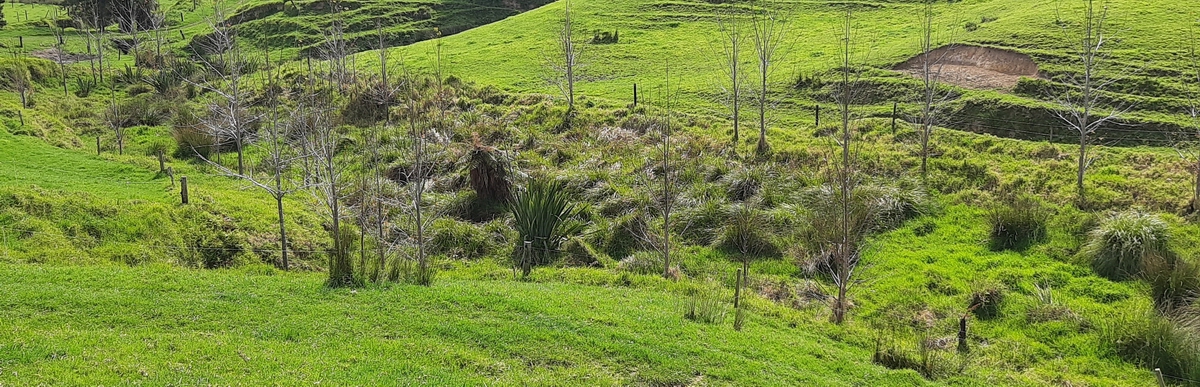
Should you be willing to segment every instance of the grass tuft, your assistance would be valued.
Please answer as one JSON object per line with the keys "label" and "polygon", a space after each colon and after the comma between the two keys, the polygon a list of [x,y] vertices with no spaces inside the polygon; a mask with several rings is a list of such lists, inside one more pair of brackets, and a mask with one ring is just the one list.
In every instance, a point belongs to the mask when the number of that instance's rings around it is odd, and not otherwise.
{"label": "grass tuft", "polygon": [[1096,273],[1107,278],[1115,280],[1124,280],[1133,278],[1143,273],[1145,262],[1152,258],[1161,259],[1171,259],[1172,254],[1168,248],[1169,237],[1167,224],[1156,215],[1134,210],[1114,214],[1102,222],[1099,227],[1089,234],[1089,239],[1080,254],[1087,259]]}

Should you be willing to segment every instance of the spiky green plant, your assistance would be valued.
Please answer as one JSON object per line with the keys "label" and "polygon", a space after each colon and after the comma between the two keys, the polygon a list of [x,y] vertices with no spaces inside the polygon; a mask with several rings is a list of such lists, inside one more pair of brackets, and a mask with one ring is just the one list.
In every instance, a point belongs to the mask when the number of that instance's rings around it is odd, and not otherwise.
{"label": "spiky green plant", "polygon": [[1134,210],[1114,214],[1107,219],[1095,230],[1090,233],[1088,242],[1081,251],[1082,256],[1089,260],[1095,272],[1100,275],[1113,280],[1123,280],[1133,278],[1143,273],[1145,260],[1153,257],[1168,258],[1172,255],[1168,248],[1168,225],[1156,215]]}
{"label": "spiky green plant", "polygon": [[520,237],[514,250],[514,261],[520,268],[524,276],[528,276],[534,266],[549,264],[556,257],[563,242],[568,238],[582,232],[586,224],[578,220],[581,208],[570,200],[561,183],[538,179],[531,181],[523,191],[517,193],[511,201],[509,206],[514,218],[514,225]]}

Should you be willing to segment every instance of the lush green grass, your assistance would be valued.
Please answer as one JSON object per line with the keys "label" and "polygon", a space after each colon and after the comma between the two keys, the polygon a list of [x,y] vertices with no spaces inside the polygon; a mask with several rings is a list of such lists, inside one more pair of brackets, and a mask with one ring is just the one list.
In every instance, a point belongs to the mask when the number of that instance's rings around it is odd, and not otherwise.
{"label": "lush green grass", "polygon": [[[593,30],[621,31],[619,44],[581,44],[584,81],[576,87],[582,96],[621,106],[632,101],[633,85],[638,84],[646,102],[661,93],[668,62],[679,97],[677,108],[706,115],[729,116],[720,104],[722,84],[717,19],[721,12],[756,10],[762,3],[737,1],[731,5],[696,1],[578,0],[571,3],[579,41],[588,41]],[[441,46],[444,70],[472,81],[518,91],[558,94],[557,89],[543,81],[548,61],[555,58],[553,45],[560,27],[565,2],[559,2],[445,39],[414,44],[402,54],[422,68],[431,68],[437,44]],[[1138,100],[1130,117],[1160,122],[1177,122],[1184,111],[1155,109],[1144,97],[1166,97],[1173,101],[1182,96],[1180,71],[1185,69],[1183,37],[1195,20],[1179,10],[1186,5],[1176,1],[1107,0],[1116,65],[1104,69],[1106,75],[1125,67],[1133,74],[1112,87],[1121,99]],[[1072,70],[1067,50],[1075,39],[1055,22],[1060,19],[1076,27],[1082,2],[1040,1],[968,0],[938,6],[936,25],[938,39],[1007,48],[1034,55],[1048,77]],[[838,1],[776,1],[767,6],[781,11],[788,20],[787,45],[771,76],[774,89],[771,127],[793,130],[812,124],[812,104],[832,102],[826,94],[793,87],[798,77],[819,75],[837,67],[844,6]],[[874,1],[855,6],[855,63],[886,69],[919,53],[919,1]],[[918,99],[912,91],[920,88],[906,76],[891,72],[875,72],[866,78],[879,89],[880,100],[866,101],[865,115],[890,115],[892,102],[899,102],[906,116],[915,114]],[[1008,106],[1041,108],[1047,96],[1037,92],[1014,95],[992,91],[968,91],[959,103],[978,100],[987,109]],[[1055,122],[1038,122],[1017,116],[1005,116],[995,129],[1044,132]],[[754,76],[752,47],[747,44],[746,72]],[[989,20],[972,32],[964,25]],[[371,64],[375,54],[365,54],[361,62]],[[962,130],[969,122],[954,122]]]}
{"label": "lush green grass", "polygon": [[502,281],[444,280],[432,288],[399,286],[351,291],[322,289],[320,275],[274,275],[244,271],[198,271],[169,268],[7,266],[0,269],[0,332],[6,339],[0,343],[0,380],[16,385],[142,384],[223,385],[367,384],[508,385],[675,385],[695,383],[710,385],[921,385],[926,383],[910,372],[893,372],[869,364],[869,351],[820,336],[805,327],[785,325],[778,319],[753,317],[741,333],[729,327],[699,324],[683,319],[683,298],[672,293],[625,288]]}

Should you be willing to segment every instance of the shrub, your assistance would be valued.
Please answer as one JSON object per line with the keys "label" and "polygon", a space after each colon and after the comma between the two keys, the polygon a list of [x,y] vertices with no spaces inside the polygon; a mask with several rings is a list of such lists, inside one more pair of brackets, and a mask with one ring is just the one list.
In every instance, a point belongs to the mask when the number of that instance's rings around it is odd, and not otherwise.
{"label": "shrub", "polygon": [[1143,272],[1143,262],[1152,257],[1159,257],[1163,259],[1171,259],[1171,253],[1168,249],[1168,228],[1166,223],[1157,216],[1135,210],[1115,214],[1104,220],[1098,228],[1089,233],[1088,241],[1081,250],[1081,255],[1090,261],[1092,267],[1097,274],[1113,280],[1123,280],[1135,277]]}
{"label": "shrub", "polygon": [[521,269],[524,276],[528,276],[533,266],[549,264],[558,254],[560,247],[566,239],[583,231],[585,224],[577,220],[580,214],[580,207],[570,202],[561,183],[538,179],[530,182],[524,191],[517,193],[509,206],[514,218],[513,223],[520,236],[514,254],[514,259]]}
{"label": "shrub", "polygon": [[1032,245],[1045,240],[1047,233],[1047,223],[1050,217],[1050,211],[1034,198],[1023,197],[1012,200],[1008,200],[993,206],[989,212],[989,219],[991,224],[990,241],[990,248],[995,251],[1006,250],[1024,250]]}
{"label": "shrub", "polygon": [[97,85],[97,81],[92,79],[88,79],[81,77],[76,78],[76,86],[75,95],[80,98],[86,98],[90,96],[95,89]]}
{"label": "shrub", "polygon": [[767,229],[769,222],[761,211],[746,205],[735,205],[729,212],[724,226],[715,244],[717,249],[727,253],[745,258],[770,256],[776,256],[780,254],[778,247],[774,244]]}

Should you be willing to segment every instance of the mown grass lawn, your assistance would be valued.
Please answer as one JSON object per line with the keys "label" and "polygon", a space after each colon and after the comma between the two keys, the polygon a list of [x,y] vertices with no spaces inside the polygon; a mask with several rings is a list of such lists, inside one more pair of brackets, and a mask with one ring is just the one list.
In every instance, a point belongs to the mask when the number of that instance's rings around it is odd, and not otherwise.
{"label": "mown grass lawn", "polygon": [[914,372],[893,372],[869,363],[871,353],[812,333],[803,326],[778,325],[777,320],[753,318],[742,333],[726,325],[705,325],[682,319],[682,299],[670,293],[629,288],[494,281],[444,280],[431,288],[404,286],[356,290],[325,290],[319,274],[264,275],[243,271],[201,271],[164,267],[52,267],[33,265],[0,265],[0,381],[4,385],[483,385],[674,385],[696,383],[711,385],[925,385]]}

